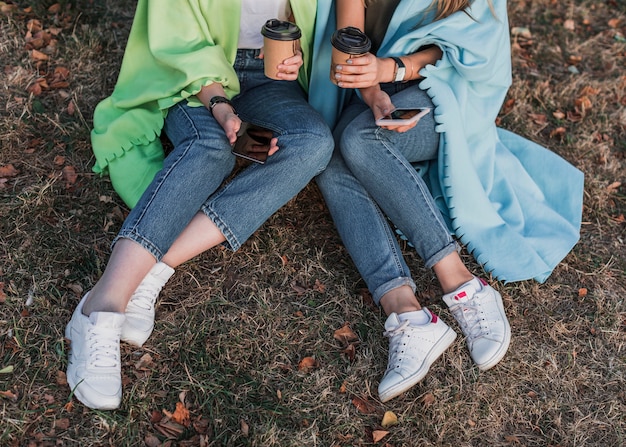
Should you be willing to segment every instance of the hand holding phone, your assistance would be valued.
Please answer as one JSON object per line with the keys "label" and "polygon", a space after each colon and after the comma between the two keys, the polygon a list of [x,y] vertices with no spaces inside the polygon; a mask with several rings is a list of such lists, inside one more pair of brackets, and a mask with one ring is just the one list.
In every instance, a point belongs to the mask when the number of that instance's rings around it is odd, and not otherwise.
{"label": "hand holding phone", "polygon": [[412,109],[407,109],[403,108],[401,109],[397,109],[393,111],[388,115],[382,117],[375,121],[378,126],[398,126],[409,125],[418,121],[425,115],[430,112],[430,108]]}
{"label": "hand holding phone", "polygon": [[241,128],[236,142],[231,152],[235,155],[260,164],[264,164],[269,154],[273,132],[268,129],[247,123],[244,123]]}

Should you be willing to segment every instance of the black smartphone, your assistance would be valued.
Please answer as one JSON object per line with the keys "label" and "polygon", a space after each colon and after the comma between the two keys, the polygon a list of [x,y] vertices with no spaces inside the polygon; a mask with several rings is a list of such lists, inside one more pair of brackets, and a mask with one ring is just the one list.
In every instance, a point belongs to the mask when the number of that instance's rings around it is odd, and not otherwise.
{"label": "black smartphone", "polygon": [[243,158],[260,164],[264,164],[268,157],[268,153],[270,148],[270,143],[274,133],[269,129],[247,123],[244,123],[238,134],[238,137],[232,149],[232,153]]}
{"label": "black smartphone", "polygon": [[397,109],[391,112],[390,114],[378,119],[376,122],[377,125],[382,126],[392,126],[407,125],[418,121],[421,117],[430,112],[430,108],[425,108],[421,109]]}

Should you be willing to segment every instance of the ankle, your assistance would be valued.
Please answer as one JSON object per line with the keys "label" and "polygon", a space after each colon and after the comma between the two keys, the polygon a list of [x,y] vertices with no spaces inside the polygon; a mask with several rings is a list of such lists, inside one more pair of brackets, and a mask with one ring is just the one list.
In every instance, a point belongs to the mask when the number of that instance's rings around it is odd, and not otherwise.
{"label": "ankle", "polygon": [[380,303],[387,315],[394,313],[399,314],[407,312],[417,311],[422,309],[411,288],[406,286],[391,290],[381,298]]}

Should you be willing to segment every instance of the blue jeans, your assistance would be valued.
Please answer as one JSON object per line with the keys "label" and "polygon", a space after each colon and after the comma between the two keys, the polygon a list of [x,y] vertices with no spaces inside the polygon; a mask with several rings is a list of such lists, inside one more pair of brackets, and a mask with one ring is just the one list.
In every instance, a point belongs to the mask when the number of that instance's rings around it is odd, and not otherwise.
{"label": "blue jeans", "polygon": [[224,130],[205,107],[191,107],[184,102],[169,109],[165,122],[164,130],[175,147],[165,160],[164,164],[125,221],[114,243],[122,237],[138,243],[160,260],[196,214],[201,210],[215,223],[225,237],[227,246],[236,250],[276,211],[305,187],[313,177],[323,171],[331,156],[334,145],[332,134],[320,115],[309,106],[305,94],[297,82],[271,80],[263,75],[263,59],[257,59],[258,50],[239,50],[234,66],[241,84],[241,93],[231,100],[242,120],[271,129],[278,140],[279,150],[262,165],[253,163],[225,184],[235,165],[235,159]]}
{"label": "blue jeans", "polygon": [[[376,303],[388,292],[400,286],[408,285],[415,291],[416,287],[388,219],[406,236],[429,268],[457,249],[456,245],[424,181],[412,164],[435,159],[438,151],[439,136],[436,132],[432,111],[423,117],[413,129],[403,134],[376,126],[371,109],[356,96],[346,108],[335,130],[336,148],[328,168],[315,179],[327,204],[342,240],[361,275],[365,281]],[[429,97],[414,82],[405,84],[388,84],[383,86],[397,108],[434,107]]]}

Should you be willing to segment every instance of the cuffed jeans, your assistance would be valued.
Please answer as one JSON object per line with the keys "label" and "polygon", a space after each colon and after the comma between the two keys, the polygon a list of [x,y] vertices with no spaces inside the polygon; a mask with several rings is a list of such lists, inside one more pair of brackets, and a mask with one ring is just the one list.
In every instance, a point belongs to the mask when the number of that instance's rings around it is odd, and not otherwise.
{"label": "cuffed jeans", "polygon": [[121,238],[127,238],[140,244],[160,261],[197,212],[202,211],[213,221],[225,237],[227,246],[236,250],[276,211],[305,187],[313,177],[323,171],[331,156],[334,144],[331,132],[320,115],[309,106],[305,94],[296,81],[276,81],[263,76],[263,59],[258,59],[258,50],[239,50],[234,66],[241,84],[241,93],[231,100],[242,120],[271,129],[278,140],[279,150],[262,165],[253,163],[227,183],[222,185],[235,166],[235,159],[224,130],[205,107],[191,107],[184,102],[169,109],[165,122],[164,130],[175,147],[165,160],[164,164],[125,221],[114,243]]}
{"label": "cuffed jeans", "polygon": [[431,108],[431,112],[423,117],[414,128],[403,134],[377,126],[371,110],[356,96],[344,111],[334,133],[337,144],[333,157],[326,170],[316,178],[342,240],[377,304],[387,292],[404,285],[416,289],[396,238],[387,218],[408,238],[427,267],[431,267],[457,249],[456,245],[424,181],[412,164],[435,159],[438,151],[439,137],[434,128],[433,105],[428,95],[414,83],[404,84],[388,84],[384,86],[396,108]]}

